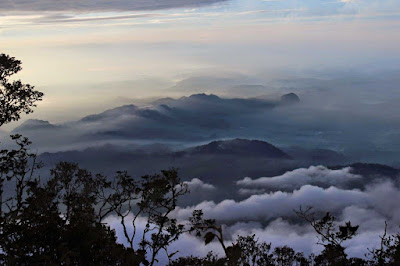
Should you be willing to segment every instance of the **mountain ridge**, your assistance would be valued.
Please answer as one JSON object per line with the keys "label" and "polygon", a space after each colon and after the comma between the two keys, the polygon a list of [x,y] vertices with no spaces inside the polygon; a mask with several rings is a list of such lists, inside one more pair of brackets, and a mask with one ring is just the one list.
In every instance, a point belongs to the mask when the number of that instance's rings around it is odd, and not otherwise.
{"label": "mountain ridge", "polygon": [[200,145],[186,150],[185,153],[194,154],[200,154],[239,155],[265,156],[266,157],[281,159],[293,159],[292,157],[280,149],[273,145],[267,142],[259,140],[251,140],[239,138],[228,140],[216,140],[204,145]]}

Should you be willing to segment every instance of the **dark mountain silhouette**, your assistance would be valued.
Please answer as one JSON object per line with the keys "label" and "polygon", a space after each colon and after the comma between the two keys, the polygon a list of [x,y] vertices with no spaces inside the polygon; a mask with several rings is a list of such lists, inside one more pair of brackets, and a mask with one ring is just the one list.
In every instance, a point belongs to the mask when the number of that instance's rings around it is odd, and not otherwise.
{"label": "dark mountain silhouette", "polygon": [[57,126],[50,123],[48,121],[35,119],[29,119],[19,126],[14,129],[13,132],[18,132],[36,130],[41,130],[56,129],[57,127]]}
{"label": "dark mountain silhouette", "polygon": [[199,109],[203,112],[208,113],[212,112],[218,114],[228,114],[240,112],[246,112],[259,110],[259,108],[271,108],[275,107],[279,103],[271,101],[255,98],[221,98],[213,94],[209,94],[201,93],[199,94],[194,94],[187,97],[182,97],[177,99],[167,98],[160,99],[153,102],[152,104],[156,106],[159,105],[165,105],[170,107],[174,107],[187,109],[192,110],[199,110]]}
{"label": "dark mountain silhouette", "polygon": [[286,94],[282,96],[281,95],[280,102],[282,104],[295,104],[300,102],[300,100],[299,96],[294,93],[289,93],[287,94]]}
{"label": "dark mountain silhouette", "polygon": [[106,119],[114,118],[123,115],[127,115],[131,114],[131,115],[135,114],[138,109],[138,107],[134,105],[123,105],[125,106],[118,107],[113,109],[107,110],[101,113],[87,116],[81,119],[80,122],[93,122],[101,120]]}
{"label": "dark mountain silhouette", "polygon": [[193,103],[197,104],[206,103],[220,103],[224,101],[226,99],[221,98],[216,95],[212,94],[201,93],[197,94],[193,94],[189,96],[184,96],[177,99],[171,98],[170,97],[164,98],[159,99],[152,102],[152,105],[162,105],[162,104],[175,106],[184,104]]}
{"label": "dark mountain silhouette", "polygon": [[274,112],[268,115],[269,111],[278,106],[281,102],[252,98],[224,98],[211,94],[200,93],[176,99],[165,98],[152,102],[144,107],[131,104],[122,106],[84,117],[77,121],[68,122],[55,127],[45,122],[37,122],[30,124],[26,124],[18,128],[19,133],[29,130],[28,136],[38,148],[56,150],[60,144],[64,147],[71,145],[84,145],[80,148],[93,146],[97,141],[106,142],[125,140],[149,140],[157,142],[170,141],[192,142],[211,141],[220,138],[231,138],[237,136],[245,136],[256,133],[255,137],[262,134],[267,130],[271,136],[276,135],[274,124]]}
{"label": "dark mountain silhouette", "polygon": [[[209,196],[208,200],[218,201],[228,198],[240,199],[240,195],[235,194],[237,190],[236,181],[240,180],[247,176],[256,178],[263,176],[277,176],[298,168],[321,164],[321,154],[325,156],[323,160],[332,161],[331,165],[341,165],[328,168],[333,169],[340,169],[349,166],[354,174],[363,175],[363,179],[348,183],[351,188],[361,189],[372,183],[382,179],[389,179],[397,183],[400,170],[385,165],[357,163],[353,164],[341,164],[333,160],[342,159],[340,154],[327,150],[302,150],[302,154],[309,153],[313,155],[305,158],[295,156],[286,149],[283,150],[265,141],[240,139],[213,141],[207,144],[183,149],[177,151],[173,148],[164,144],[150,145],[143,145],[133,144],[121,146],[109,144],[85,149],[80,151],[74,150],[66,152],[48,153],[41,154],[38,159],[45,164],[44,172],[60,161],[76,162],[92,171],[101,173],[112,177],[116,170],[125,170],[138,176],[157,172],[161,169],[177,168],[183,180],[187,181],[193,178],[198,178],[207,183],[213,184],[219,188],[218,193]],[[184,204],[194,204],[197,199],[185,199]]]}
{"label": "dark mountain silhouette", "polygon": [[349,159],[341,153],[332,150],[326,149],[310,149],[299,147],[289,147],[282,150],[287,153],[291,156],[297,160],[310,161],[320,164],[328,165],[332,165],[344,163],[349,162]]}
{"label": "dark mountain silhouette", "polygon": [[263,141],[242,139],[237,138],[237,139],[222,141],[214,141],[208,144],[200,146],[195,147],[182,152],[182,153],[187,154],[200,154],[205,155],[210,154],[215,155],[219,154],[234,155],[246,155],[267,157],[271,158],[284,159],[292,159],[289,155],[273,145]]}
{"label": "dark mountain silhouette", "polygon": [[[115,121],[119,118],[125,117],[125,123],[129,125],[129,117],[139,117],[148,120],[171,124],[175,123],[178,125],[189,125],[199,127],[214,128],[218,129],[230,127],[225,119],[231,115],[240,112],[254,112],[260,108],[269,108],[274,107],[273,103],[264,100],[256,99],[224,99],[212,94],[202,94],[194,94],[187,97],[182,97],[178,99],[166,98],[160,99],[151,103],[150,107],[141,108],[134,105],[126,105],[105,111],[101,113],[87,116],[78,121],[81,123],[90,122],[96,122],[106,120],[110,120]],[[114,131],[111,127],[109,131]]]}
{"label": "dark mountain silhouette", "polygon": [[[43,174],[56,163],[60,161],[75,162],[93,171],[102,173],[109,176],[113,176],[116,170],[125,170],[140,175],[157,172],[161,169],[178,168],[183,180],[190,180],[194,178],[199,178],[205,182],[219,186],[224,185],[220,192],[209,199],[220,200],[231,196],[236,189],[236,181],[246,176],[271,176],[278,175],[298,167],[298,163],[287,154],[275,146],[263,141],[240,139],[234,139],[225,141],[214,141],[207,144],[184,149],[180,151],[172,150],[164,145],[132,145],[118,146],[109,144],[85,149],[80,151],[74,150],[64,152],[48,153],[41,154],[39,158],[45,165]],[[186,201],[192,203],[194,198]]]}
{"label": "dark mountain silhouette", "polygon": [[143,174],[151,172],[155,172],[163,168],[175,167],[179,168],[184,179],[201,178],[205,181],[215,184],[219,184],[228,182],[234,185],[234,181],[247,176],[274,175],[281,174],[285,171],[298,167],[298,163],[287,154],[280,149],[264,141],[240,139],[222,141],[214,141],[207,144],[184,149],[180,151],[174,151],[164,145],[134,145],[120,146],[107,144],[107,145],[88,148],[81,151],[74,150],[65,152],[49,153],[43,153],[39,158],[49,166],[59,161],[71,161],[79,163],[90,169],[111,174],[117,169],[128,170],[138,174]]}
{"label": "dark mountain silhouette", "polygon": [[219,97],[218,96],[213,94],[199,93],[200,94],[195,94],[191,95],[188,97],[183,97],[183,99],[197,100],[206,101],[220,101],[223,99]]}
{"label": "dark mountain silhouette", "polygon": [[[400,178],[400,169],[394,168],[390,166],[380,164],[370,163],[353,163],[355,164],[345,165],[352,168],[351,172],[354,174],[361,175],[365,177],[371,178],[388,177],[396,180]],[[333,169],[340,169],[344,167],[345,166],[336,166],[332,167],[329,168]]]}

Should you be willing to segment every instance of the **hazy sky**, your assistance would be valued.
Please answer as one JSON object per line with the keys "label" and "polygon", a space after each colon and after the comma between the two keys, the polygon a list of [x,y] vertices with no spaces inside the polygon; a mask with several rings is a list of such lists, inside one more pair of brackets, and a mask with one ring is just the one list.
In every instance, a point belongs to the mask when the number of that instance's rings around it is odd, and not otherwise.
{"label": "hazy sky", "polygon": [[0,51],[22,59],[24,69],[20,76],[24,81],[35,85],[47,94],[37,114],[53,120],[66,120],[65,114],[71,111],[84,110],[83,106],[95,105],[99,109],[105,109],[98,105],[112,98],[123,97],[140,98],[159,95],[161,90],[169,87],[184,77],[194,75],[236,73],[245,75],[266,76],[274,71],[292,71],[296,72],[331,69],[342,70],[352,69],[361,70],[395,70],[399,67],[400,21],[400,1],[396,0],[192,0],[116,0],[112,1],[78,0],[37,0],[33,1],[13,0],[0,0]]}

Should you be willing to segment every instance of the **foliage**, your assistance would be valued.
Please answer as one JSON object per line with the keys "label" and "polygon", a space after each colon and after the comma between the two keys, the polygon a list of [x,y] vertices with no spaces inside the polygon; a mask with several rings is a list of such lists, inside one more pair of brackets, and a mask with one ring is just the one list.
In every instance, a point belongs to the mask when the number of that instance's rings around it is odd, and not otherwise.
{"label": "foliage", "polygon": [[218,241],[225,253],[225,258],[222,258],[216,261],[222,265],[241,265],[245,266],[266,265],[278,265],[283,266],[296,264],[297,265],[310,265],[310,260],[304,257],[303,253],[297,253],[291,248],[287,246],[277,247],[271,253],[271,243],[259,242],[255,235],[245,236],[238,236],[237,240],[229,246],[226,246],[226,242],[223,237],[223,230],[222,226],[217,224],[215,220],[211,219],[204,219],[202,210],[195,210],[190,219],[190,232],[194,233],[197,237],[202,237],[206,245],[210,243],[214,240]]}
{"label": "foliage", "polygon": [[[4,181],[16,181],[15,191],[3,204],[8,208],[2,211],[0,222],[1,229],[0,242],[2,252],[2,261],[6,264],[29,264],[42,262],[58,264],[64,262],[81,265],[115,264],[130,261],[152,265],[157,262],[157,254],[161,250],[168,252],[167,247],[183,233],[185,227],[177,223],[176,219],[171,219],[167,216],[176,206],[177,198],[187,192],[186,185],[180,183],[175,170],[164,171],[160,174],[144,176],[138,180],[131,177],[124,172],[119,172],[110,182],[102,175],[92,175],[89,171],[82,169],[76,164],[61,162],[51,171],[51,178],[44,183],[34,175],[37,168],[36,155],[28,152],[29,140],[15,136],[20,149],[3,152],[1,157],[2,177]],[[115,233],[102,223],[110,212],[120,216],[126,238],[130,245],[129,249],[116,243]],[[140,215],[148,219],[138,249],[134,244],[136,229],[135,219]],[[133,235],[128,234],[126,215],[135,211],[137,212],[132,224],[135,229]]]}
{"label": "foliage", "polygon": [[300,209],[296,212],[298,216],[302,218],[310,224],[314,229],[317,234],[318,241],[317,243],[324,246],[324,250],[320,255],[316,256],[315,261],[318,265],[348,265],[347,255],[345,252],[345,247],[342,245],[344,241],[351,239],[356,236],[357,232],[359,226],[352,226],[350,222],[346,222],[345,225],[336,225],[335,221],[335,217],[328,212],[326,214],[322,219],[316,221],[315,214],[312,208],[308,208],[304,211],[300,206]]}
{"label": "foliage", "polygon": [[384,233],[381,237],[381,243],[379,248],[373,249],[368,251],[367,257],[370,257],[371,262],[375,265],[388,265],[392,266],[400,264],[400,233],[393,235],[387,235],[387,224],[385,221],[385,228]]}
{"label": "foliage", "polygon": [[205,258],[201,258],[193,256],[185,257],[181,257],[177,259],[170,262],[168,266],[221,266],[225,265],[225,260],[217,258],[219,257],[210,251]]}
{"label": "foliage", "polygon": [[[51,178],[42,183],[39,177],[35,176],[36,162],[36,155],[30,153],[28,147],[29,141],[16,135],[15,139],[19,145],[19,150],[4,151],[0,159],[4,181],[16,181],[15,191],[3,204],[8,208],[2,211],[0,219],[0,247],[2,251],[1,264],[43,264],[103,265],[134,264],[154,265],[157,261],[157,255],[161,249],[168,253],[168,246],[184,232],[184,226],[167,216],[176,206],[177,198],[187,192],[186,184],[180,183],[176,170],[164,171],[160,174],[144,176],[138,180],[131,177],[124,172],[119,172],[110,182],[102,174],[95,175],[73,163],[60,162],[51,172]],[[102,222],[111,212],[120,217],[129,248],[117,243],[115,232]],[[146,226],[140,240],[135,239],[136,227],[135,221],[138,216],[146,217]],[[126,215],[136,211],[136,215],[131,225],[135,229],[133,234],[128,233]],[[138,248],[134,246],[134,241],[139,242]],[[176,254],[171,252],[169,258]]]}
{"label": "foliage", "polygon": [[18,120],[22,113],[28,114],[33,112],[33,107],[36,107],[35,101],[42,101],[43,93],[35,90],[34,86],[22,83],[20,80],[14,81],[9,81],[9,77],[17,73],[22,69],[21,65],[21,61],[17,60],[13,57],[4,54],[0,54],[0,126],[9,122]]}
{"label": "foliage", "polygon": [[[95,175],[73,163],[61,162],[52,170],[50,179],[42,182],[36,171],[41,165],[36,162],[36,154],[29,152],[30,141],[20,135],[12,135],[19,148],[12,150],[0,150],[0,263],[5,264],[103,265],[136,264],[154,265],[157,261],[157,254],[164,249],[170,259],[176,252],[169,254],[167,247],[184,232],[184,226],[169,218],[169,214],[176,208],[178,198],[188,192],[187,185],[180,182],[176,170],[164,171],[160,174],[144,176],[140,179],[134,179],[125,172],[119,172],[111,181],[103,175]],[[43,93],[35,90],[33,86],[17,81],[10,82],[9,77],[21,71],[21,61],[4,54],[0,54],[0,126],[19,119],[22,113],[32,113],[37,101],[42,101]],[[114,231],[104,224],[104,219],[111,214],[118,216],[124,229],[124,234],[129,247],[118,244]],[[146,217],[146,226],[140,240],[136,239],[136,221],[139,216]],[[12,190],[3,202],[5,182]],[[126,216],[134,214],[133,221],[128,222]],[[128,226],[134,227],[133,233],[129,233]]]}

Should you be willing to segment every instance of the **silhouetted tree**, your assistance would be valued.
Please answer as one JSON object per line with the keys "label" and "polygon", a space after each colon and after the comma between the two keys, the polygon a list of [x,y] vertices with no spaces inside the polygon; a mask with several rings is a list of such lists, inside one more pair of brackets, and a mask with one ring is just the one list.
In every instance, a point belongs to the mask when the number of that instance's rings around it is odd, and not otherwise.
{"label": "silhouetted tree", "polygon": [[[190,232],[194,233],[197,236],[203,238],[206,245],[215,240],[219,242],[225,253],[225,258],[216,259],[216,265],[235,265],[252,266],[261,265],[265,266],[274,265],[284,266],[301,265],[301,266],[310,265],[311,260],[304,257],[304,254],[299,252],[296,253],[293,249],[287,246],[277,247],[271,253],[271,243],[261,242],[257,240],[255,235],[247,236],[238,236],[237,240],[229,246],[226,246],[223,236],[223,228],[213,219],[204,219],[202,210],[195,210],[189,220],[191,225]],[[193,256],[189,258],[193,261]],[[196,258],[201,261],[202,259]]]}
{"label": "silhouetted tree", "polygon": [[226,262],[229,265],[236,265],[238,262],[241,256],[240,252],[237,247],[232,246],[226,247],[224,240],[223,230],[221,225],[218,225],[215,219],[203,219],[203,210],[194,210],[192,215],[189,219],[191,228],[190,226],[189,232],[193,233],[198,237],[202,237],[206,245],[210,243],[215,239],[219,242],[226,256],[226,259],[221,259],[220,263]]}
{"label": "silhouetted tree", "polygon": [[88,172],[78,168],[75,164],[60,163],[52,172],[52,177],[42,184],[35,172],[37,165],[35,161],[36,155],[29,153],[29,141],[16,135],[15,139],[20,146],[18,150],[6,152],[1,163],[2,169],[1,173],[6,176],[5,181],[15,182],[14,191],[4,202],[5,207],[0,218],[0,245],[1,253],[0,262],[4,265],[104,265],[118,265],[136,261],[135,254],[116,242],[115,232],[96,220],[95,208],[97,188],[94,184],[102,184]]}
{"label": "silhouetted tree", "polygon": [[233,245],[238,247],[238,250],[240,250],[240,257],[239,261],[238,261],[240,265],[247,265],[251,266],[256,265],[273,265],[273,254],[270,254],[271,244],[264,242],[260,242],[256,239],[254,234],[250,236],[238,236],[237,240]]}
{"label": "silhouetted tree", "polygon": [[[184,225],[178,224],[176,219],[169,219],[170,213],[176,208],[178,198],[188,192],[187,185],[180,182],[176,170],[162,171],[162,174],[144,176],[138,180],[131,177],[125,172],[120,172],[110,181],[103,175],[92,175],[89,171],[82,169],[76,164],[61,162],[52,170],[50,179],[42,183],[36,171],[41,165],[36,162],[36,154],[29,152],[30,141],[20,135],[12,135],[12,139],[16,142],[18,148],[11,150],[0,150],[0,262],[7,265],[12,264],[25,265],[29,264],[80,265],[153,265],[157,262],[157,256],[161,250],[165,251],[170,259],[177,252],[169,253],[167,247],[184,232]],[[7,55],[0,54],[0,126],[19,119],[22,113],[31,114],[36,102],[42,100],[43,93],[35,90],[33,86],[17,81],[10,82],[8,78],[21,70],[21,62]],[[128,248],[116,243],[115,232],[104,224],[104,219],[111,214],[114,214],[121,219],[124,234],[128,243]],[[140,239],[136,238],[136,221],[138,217],[146,218],[146,224]],[[12,185],[13,191],[9,191],[7,198],[3,199],[4,181]],[[133,215],[133,220],[126,219],[129,215]],[[133,235],[130,231],[129,227],[133,227]]]}
{"label": "silhouetted tree", "polygon": [[343,242],[352,238],[356,235],[359,226],[352,226],[350,222],[346,222],[345,225],[336,225],[335,221],[335,217],[328,212],[322,219],[318,220],[315,217],[315,213],[312,208],[308,208],[304,211],[301,207],[297,212],[296,210],[297,215],[309,223],[314,229],[317,234],[318,241],[317,243],[324,246],[324,249],[321,254],[315,257],[315,263],[318,265],[348,265],[347,255],[345,252],[345,248],[342,244]]}
{"label": "silhouetted tree", "polygon": [[13,57],[4,54],[0,54],[0,126],[6,123],[17,120],[20,118],[21,113],[29,114],[33,111],[32,107],[36,107],[36,102],[42,100],[43,93],[38,91],[32,86],[28,84],[24,84],[19,80],[10,82],[9,77],[17,73],[22,69],[21,65],[21,61],[17,60]]}
{"label": "silhouetted tree", "polygon": [[167,265],[172,266],[224,266],[225,264],[225,260],[222,260],[218,258],[218,256],[211,252],[209,252],[206,257],[202,258],[197,257],[193,256],[185,257],[181,257],[175,260],[172,261]]}
{"label": "silhouetted tree", "polygon": [[[60,162],[52,171],[50,179],[43,183],[35,174],[34,167],[27,163],[31,155],[26,146],[30,142],[21,142],[21,153],[15,153],[8,165],[9,181],[16,181],[15,192],[4,202],[7,207],[0,220],[0,233],[1,263],[8,265],[12,264],[25,265],[37,264],[98,265],[153,265],[157,263],[157,256],[160,250],[167,252],[169,260],[177,252],[168,253],[168,246],[186,230],[174,219],[170,219],[168,215],[175,208],[178,197],[187,192],[187,186],[180,182],[175,170],[163,171],[161,175],[148,175],[136,180],[125,173],[121,172],[110,182],[102,175],[95,175],[73,163]],[[115,232],[103,223],[107,215],[112,213],[120,217],[129,246],[129,248],[117,243]],[[136,228],[136,219],[139,215],[147,221],[140,238],[135,238]],[[136,210],[136,215],[134,219],[128,222],[125,218]],[[134,235],[130,234],[128,226],[133,227]]]}
{"label": "silhouetted tree", "polygon": [[370,259],[372,265],[388,265],[392,266],[396,265],[400,265],[400,233],[393,235],[387,235],[387,223],[385,222],[384,234],[381,237],[380,248],[370,249],[367,255]]}
{"label": "silhouetted tree", "polygon": [[281,266],[289,265],[293,265],[293,264],[295,260],[295,251],[291,248],[287,246],[283,246],[281,247],[277,247],[274,249],[274,253],[276,265]]}
{"label": "silhouetted tree", "polygon": [[[157,257],[160,251],[164,251],[170,261],[177,251],[170,252],[167,247],[179,238],[181,234],[187,231],[184,224],[178,224],[177,220],[169,217],[171,212],[177,207],[178,198],[189,192],[187,184],[180,182],[176,170],[173,169],[168,171],[163,171],[159,174],[142,176],[140,181],[136,181],[128,176],[126,172],[119,172],[115,182],[111,185],[112,191],[108,209],[113,208],[120,219],[123,229],[124,235],[131,249],[135,250],[135,243],[139,244],[136,252],[143,255],[143,263],[153,265],[158,262]],[[139,217],[146,218],[145,228],[141,233],[141,237],[138,243],[138,235],[136,223]],[[147,254],[150,254],[149,261],[145,260]],[[128,229],[129,225],[133,230]],[[102,207],[106,205],[102,202]]]}
{"label": "silhouetted tree", "polygon": [[[0,54],[0,127],[5,124],[19,119],[22,112],[28,114],[32,112],[36,102],[42,100],[43,93],[35,90],[34,87],[28,84],[24,84],[20,81],[9,81],[9,77],[17,73],[22,69],[21,65],[21,61],[17,60],[13,57],[4,54]],[[15,150],[0,150],[0,218],[3,214],[2,207],[10,203],[3,201],[3,189],[5,179],[9,180],[16,177],[17,186],[16,191],[18,197],[15,199],[20,201],[23,194],[25,182],[21,182],[20,178],[26,178],[30,170],[33,172],[36,165],[34,162],[32,170],[28,168],[29,160],[35,158],[33,154],[27,154],[27,147],[30,143],[28,139],[18,135],[14,135],[10,137],[15,140],[19,148]],[[16,208],[20,208],[21,204],[16,204]]]}

